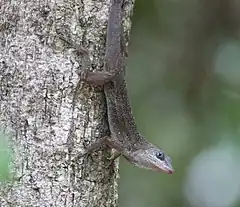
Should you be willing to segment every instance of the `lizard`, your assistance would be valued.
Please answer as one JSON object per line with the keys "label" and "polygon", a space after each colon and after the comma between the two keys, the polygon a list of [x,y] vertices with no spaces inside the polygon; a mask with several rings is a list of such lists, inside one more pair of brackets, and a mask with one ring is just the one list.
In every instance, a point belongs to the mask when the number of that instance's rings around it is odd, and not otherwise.
{"label": "lizard", "polygon": [[121,46],[122,22],[123,8],[124,0],[111,0],[110,10],[108,20],[106,42],[104,71],[97,71],[93,72],[88,70],[84,70],[80,72],[80,80],[88,84],[98,86],[102,85],[106,100],[108,118],[108,122],[111,134],[107,136],[100,138],[94,143],[89,145],[86,149],[84,154],[90,154],[99,149],[104,144],[111,148],[115,149],[116,151],[109,159],[112,161],[122,155],[124,157],[131,163],[139,167],[159,172],[163,172],[171,174],[175,171],[172,166],[170,157],[162,150],[150,142],[138,132],[135,120],[132,112],[127,90],[125,75],[124,53]]}

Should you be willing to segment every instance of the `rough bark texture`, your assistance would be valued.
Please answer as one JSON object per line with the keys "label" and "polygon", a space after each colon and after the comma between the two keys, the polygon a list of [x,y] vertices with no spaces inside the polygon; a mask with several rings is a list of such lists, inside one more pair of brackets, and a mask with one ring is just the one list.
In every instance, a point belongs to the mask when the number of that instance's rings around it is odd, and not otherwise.
{"label": "rough bark texture", "polygon": [[[78,90],[78,70],[87,69],[102,70],[103,64],[107,20],[109,11],[110,0],[83,0],[61,0],[38,1],[32,0],[1,0],[0,5],[0,109],[0,126],[5,128],[12,136],[13,157],[12,162],[13,182],[0,186],[0,206],[42,206],[117,206],[118,192],[118,162],[116,161],[114,166],[107,168],[106,156],[110,154],[101,151],[86,159],[73,160],[74,154],[82,152],[85,147],[98,138],[109,133],[105,115],[106,111],[103,100],[103,94],[86,85],[80,84]],[[90,59],[82,58],[73,53],[69,46],[55,36],[60,32],[89,50]],[[130,1],[125,8],[124,26],[125,34],[129,35],[130,25],[130,16],[134,2]]]}

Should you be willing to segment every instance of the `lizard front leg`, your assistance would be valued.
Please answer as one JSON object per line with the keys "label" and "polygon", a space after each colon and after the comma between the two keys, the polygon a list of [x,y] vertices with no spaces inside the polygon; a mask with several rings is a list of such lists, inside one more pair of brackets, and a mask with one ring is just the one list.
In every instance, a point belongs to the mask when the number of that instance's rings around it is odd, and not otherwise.
{"label": "lizard front leg", "polygon": [[105,144],[107,144],[107,141],[109,137],[107,136],[103,136],[105,137],[102,137],[92,144],[91,145],[87,147],[83,155],[90,154],[96,151],[100,148]]}
{"label": "lizard front leg", "polygon": [[[108,145],[109,142],[107,141],[111,138],[107,136],[105,136],[98,139],[98,140],[91,144],[85,149],[84,153],[78,155],[76,158],[77,159],[83,156],[85,156],[93,153],[94,152],[95,152],[101,148],[104,144]],[[121,155],[121,153],[117,152],[114,153],[109,157],[107,159],[112,162],[113,161]]]}
{"label": "lizard front leg", "polygon": [[[103,137],[99,139],[95,142],[86,148],[85,152],[82,154],[77,156],[77,158],[81,157],[82,156],[88,155],[96,151],[100,148],[105,144],[108,145],[108,139],[110,139],[110,137],[106,136],[104,137]],[[121,153],[117,151],[115,152],[109,157],[106,158],[109,160],[109,164],[106,166],[109,167],[113,164],[114,160],[118,158],[118,157],[122,155],[122,153]]]}
{"label": "lizard front leg", "polygon": [[87,156],[94,152],[98,150],[105,144],[106,144],[106,140],[108,139],[108,136],[103,136],[105,137],[102,137],[96,141],[92,144],[91,144],[87,147],[83,153],[80,153],[75,156],[73,160],[77,160],[81,157]]}

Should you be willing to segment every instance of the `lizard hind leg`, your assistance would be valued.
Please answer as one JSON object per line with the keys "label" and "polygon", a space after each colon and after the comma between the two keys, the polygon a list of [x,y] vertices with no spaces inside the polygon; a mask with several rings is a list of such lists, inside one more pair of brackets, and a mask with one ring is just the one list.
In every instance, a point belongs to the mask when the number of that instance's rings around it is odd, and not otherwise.
{"label": "lizard hind leg", "polygon": [[85,70],[80,73],[80,80],[85,82],[89,84],[98,85],[96,86],[101,86],[106,85],[104,84],[111,82],[114,78],[116,76],[108,72],[102,72],[104,71],[98,72],[93,72]]}

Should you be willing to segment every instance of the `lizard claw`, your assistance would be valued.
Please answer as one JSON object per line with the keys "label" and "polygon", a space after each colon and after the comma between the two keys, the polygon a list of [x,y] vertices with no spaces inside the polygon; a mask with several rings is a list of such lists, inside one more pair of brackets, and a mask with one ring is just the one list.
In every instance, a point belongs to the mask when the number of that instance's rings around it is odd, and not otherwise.
{"label": "lizard claw", "polygon": [[116,158],[117,159],[120,155],[121,157],[121,153],[119,152],[115,152],[109,157],[107,157],[107,160],[109,160],[109,164],[106,166],[109,167],[112,165],[113,165],[113,164]]}
{"label": "lizard claw", "polygon": [[105,158],[110,161],[114,159],[114,154],[110,155],[112,156]]}

